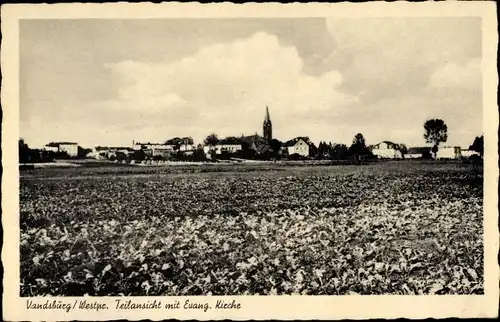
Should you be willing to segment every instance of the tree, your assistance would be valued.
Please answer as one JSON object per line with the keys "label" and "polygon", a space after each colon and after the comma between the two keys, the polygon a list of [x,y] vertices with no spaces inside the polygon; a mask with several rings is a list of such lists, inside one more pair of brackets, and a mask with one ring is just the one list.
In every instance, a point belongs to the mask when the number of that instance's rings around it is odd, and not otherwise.
{"label": "tree", "polygon": [[427,143],[433,143],[432,151],[435,156],[439,148],[439,144],[447,141],[447,126],[442,119],[429,119],[424,124],[424,138]]}
{"label": "tree", "polygon": [[78,157],[85,157],[90,153],[92,152],[92,149],[85,148],[78,146],[78,153],[77,151]]}
{"label": "tree", "polygon": [[271,139],[269,142],[269,144],[270,146],[273,151],[273,154],[276,158],[280,153],[282,145],[282,142],[276,139]]}
{"label": "tree", "polygon": [[401,153],[403,158],[406,154],[407,154],[408,150],[406,145],[404,144],[397,144],[397,151],[398,149]]}
{"label": "tree", "polygon": [[20,138],[18,142],[19,150],[19,162],[21,163],[25,163],[30,162],[31,156],[31,151],[28,145],[29,144],[26,144],[23,138]]}
{"label": "tree", "polygon": [[346,145],[342,144],[336,144],[332,147],[331,156],[332,154],[332,159],[337,160],[343,160],[347,159],[348,151],[348,149]]}
{"label": "tree", "polygon": [[364,136],[360,133],[357,133],[353,139],[353,145],[362,146],[366,146],[365,140]]}
{"label": "tree", "polygon": [[316,157],[318,159],[324,159],[329,157],[330,155],[330,149],[326,142],[320,141],[319,146],[318,144],[318,149]]}
{"label": "tree", "polygon": [[203,146],[200,144],[199,143],[196,149],[193,153],[193,160],[196,161],[206,161],[206,159],[207,159],[203,149]]}
{"label": "tree", "polygon": [[241,147],[242,147],[240,151],[237,151],[236,156],[240,158],[247,159],[255,159],[256,157],[256,152],[252,147],[249,141],[247,140],[242,139],[241,142]]}
{"label": "tree", "polygon": [[472,145],[469,146],[469,150],[472,150],[478,153],[479,153],[480,156],[483,157],[484,151],[484,136],[482,135],[483,136],[477,137],[475,138]]}
{"label": "tree", "polygon": [[140,149],[142,150],[135,150],[132,155],[132,159],[136,161],[142,161],[146,159],[146,156],[144,150]]}
{"label": "tree", "polygon": [[183,144],[188,145],[194,145],[194,141],[192,137],[184,137],[183,139],[182,137],[183,143]]}
{"label": "tree", "polygon": [[176,137],[171,139],[170,139],[166,141],[165,142],[166,145],[172,145],[174,150],[179,150],[180,146],[185,144],[185,138]]}
{"label": "tree", "polygon": [[360,133],[357,133],[353,139],[353,142],[349,149],[349,154],[357,159],[361,159],[361,157],[367,157],[372,155],[371,151],[366,147],[365,140],[364,136]]}
{"label": "tree", "polygon": [[206,137],[204,141],[204,144],[208,146],[215,146],[219,140],[217,135],[214,133],[212,133]]}
{"label": "tree", "polygon": [[127,155],[126,157],[125,153],[117,151],[115,156],[116,160],[118,160],[119,162],[126,161],[127,159]]}

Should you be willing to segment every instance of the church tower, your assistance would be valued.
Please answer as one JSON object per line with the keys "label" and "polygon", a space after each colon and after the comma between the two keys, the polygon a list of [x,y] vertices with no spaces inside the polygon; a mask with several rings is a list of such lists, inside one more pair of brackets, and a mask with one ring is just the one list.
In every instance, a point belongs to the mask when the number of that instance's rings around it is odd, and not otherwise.
{"label": "church tower", "polygon": [[263,137],[268,141],[270,141],[272,138],[272,124],[270,119],[268,106],[266,106],[266,112],[265,119],[263,125]]}

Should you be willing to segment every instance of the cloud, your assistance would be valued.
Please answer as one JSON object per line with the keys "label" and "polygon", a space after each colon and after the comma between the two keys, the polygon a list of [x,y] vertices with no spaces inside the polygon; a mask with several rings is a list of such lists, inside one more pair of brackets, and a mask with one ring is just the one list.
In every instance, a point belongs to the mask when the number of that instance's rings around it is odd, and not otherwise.
{"label": "cloud", "polygon": [[431,85],[438,88],[454,88],[470,90],[477,90],[481,88],[482,81],[481,78],[481,65],[480,60],[474,60],[464,65],[452,62],[453,63],[448,63],[441,68],[437,69],[431,76],[430,81]]}
{"label": "cloud", "polygon": [[342,89],[351,93],[364,92],[364,100],[371,102],[388,97],[393,97],[415,95],[428,85],[430,75],[437,69],[451,61],[461,64],[466,64],[470,61],[481,57],[481,19],[472,17],[456,18],[416,18],[370,18],[356,19],[339,18],[327,19],[327,27],[334,40],[336,47],[330,58],[330,65],[339,70],[343,74],[344,78]]}
{"label": "cloud", "polygon": [[[106,65],[112,72],[116,86],[117,96],[115,100],[97,103],[102,108],[122,109],[125,114],[145,110],[140,115],[155,114],[154,118],[163,117],[172,128],[189,126],[202,128],[204,131],[215,130],[221,135],[237,135],[244,133],[260,132],[265,106],[269,105],[274,123],[285,123],[291,120],[322,113],[335,115],[358,101],[357,97],[343,93],[338,89],[342,83],[342,76],[337,70],[329,70],[318,76],[310,76],[303,73],[303,62],[294,46],[282,46],[276,36],[260,31],[247,38],[205,47],[194,54],[172,62],[164,63],[150,63],[126,61]],[[303,134],[294,132],[292,128],[280,134],[289,136]]]}
{"label": "cloud", "polygon": [[450,128],[450,144],[468,145],[473,137],[481,133],[482,103],[479,63],[482,55],[481,19],[476,17],[424,18],[416,18],[268,19],[199,20],[197,25],[192,19],[133,22],[108,20],[97,23],[48,22],[32,24],[20,42],[21,132],[30,144],[43,144],[56,140],[77,141],[84,146],[129,144],[134,140],[160,141],[173,136],[193,136],[198,143],[212,130],[222,136],[261,132],[265,106],[269,104],[275,137],[284,140],[297,135],[308,135],[316,142],[320,140],[349,143],[357,132],[363,133],[370,144],[386,139],[416,145],[423,144],[422,124],[429,117],[442,117]]}

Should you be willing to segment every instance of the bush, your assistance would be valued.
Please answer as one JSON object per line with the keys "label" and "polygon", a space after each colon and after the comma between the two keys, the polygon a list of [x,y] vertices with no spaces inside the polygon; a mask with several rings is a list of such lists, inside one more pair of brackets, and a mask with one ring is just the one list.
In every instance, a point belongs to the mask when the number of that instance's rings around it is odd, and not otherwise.
{"label": "bush", "polygon": [[474,164],[481,164],[483,163],[483,159],[478,155],[474,155],[470,156],[470,157],[466,159],[467,163]]}
{"label": "bush", "polygon": [[288,160],[295,161],[300,161],[307,160],[308,158],[304,156],[300,155],[296,153],[293,154],[288,156]]}

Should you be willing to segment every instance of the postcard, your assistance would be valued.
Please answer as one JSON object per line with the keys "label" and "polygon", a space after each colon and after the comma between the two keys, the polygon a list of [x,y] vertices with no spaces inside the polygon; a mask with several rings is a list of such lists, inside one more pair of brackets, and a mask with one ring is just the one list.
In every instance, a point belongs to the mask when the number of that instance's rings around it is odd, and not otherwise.
{"label": "postcard", "polygon": [[27,4],[2,6],[2,205],[4,286],[3,313],[7,321],[36,321],[140,319],[223,320],[497,317],[499,300],[498,231],[498,123],[496,55],[498,41],[495,3],[487,2],[231,4],[227,3],[192,3]]}

